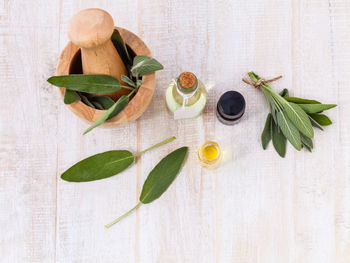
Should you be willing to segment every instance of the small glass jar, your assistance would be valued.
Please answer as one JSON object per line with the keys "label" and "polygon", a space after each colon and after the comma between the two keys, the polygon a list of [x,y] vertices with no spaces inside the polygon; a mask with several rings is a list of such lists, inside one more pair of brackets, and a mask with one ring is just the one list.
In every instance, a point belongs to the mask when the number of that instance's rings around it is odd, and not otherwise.
{"label": "small glass jar", "polygon": [[245,107],[246,105],[244,97],[239,92],[235,91],[228,91],[221,95],[221,96],[217,104],[217,108],[216,115],[220,122],[226,125],[232,125],[238,123],[245,111]]}
{"label": "small glass jar", "polygon": [[201,166],[208,169],[213,169],[217,168],[220,164],[222,160],[222,151],[217,143],[212,141],[207,141],[199,148],[198,153],[198,160]]}
{"label": "small glass jar", "polygon": [[166,91],[166,101],[168,109],[174,114],[174,119],[194,118],[200,115],[204,108],[206,104],[207,98],[207,93],[204,85],[193,73],[189,72],[182,72],[180,76],[171,82],[168,87]]}

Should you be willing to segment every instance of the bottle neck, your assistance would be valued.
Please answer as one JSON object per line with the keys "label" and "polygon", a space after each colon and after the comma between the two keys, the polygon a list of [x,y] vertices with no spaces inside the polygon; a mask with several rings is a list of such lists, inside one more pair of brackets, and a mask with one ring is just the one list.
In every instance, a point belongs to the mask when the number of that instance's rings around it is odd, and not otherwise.
{"label": "bottle neck", "polygon": [[179,93],[181,94],[188,95],[193,94],[197,91],[199,86],[198,84],[198,80],[199,79],[195,78],[195,82],[193,86],[191,87],[183,87],[185,86],[181,85],[180,76],[176,81],[176,87]]}

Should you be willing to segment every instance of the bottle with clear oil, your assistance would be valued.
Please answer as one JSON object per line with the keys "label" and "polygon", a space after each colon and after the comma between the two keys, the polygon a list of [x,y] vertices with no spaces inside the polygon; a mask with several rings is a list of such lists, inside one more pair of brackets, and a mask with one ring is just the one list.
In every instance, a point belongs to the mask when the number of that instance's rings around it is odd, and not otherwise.
{"label": "bottle with clear oil", "polygon": [[207,141],[199,148],[198,153],[198,158],[199,164],[203,167],[207,169],[213,169],[217,168],[220,164],[222,160],[222,151],[218,144],[215,142],[211,141]]}
{"label": "bottle with clear oil", "polygon": [[204,85],[193,73],[189,72],[183,72],[174,80],[170,83],[166,91],[166,101],[168,109],[174,114],[174,119],[179,119],[194,118],[200,115],[204,108],[206,104],[207,98],[207,94],[206,89]]}

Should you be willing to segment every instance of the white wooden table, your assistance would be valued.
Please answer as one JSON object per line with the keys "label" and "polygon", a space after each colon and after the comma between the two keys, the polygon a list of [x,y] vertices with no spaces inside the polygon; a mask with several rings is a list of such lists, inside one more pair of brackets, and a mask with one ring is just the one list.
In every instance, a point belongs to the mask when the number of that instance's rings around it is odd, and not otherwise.
{"label": "white wooden table", "polygon": [[[0,262],[260,262],[350,262],[350,1],[333,0],[259,1],[254,0],[218,1],[189,0],[87,1],[50,0],[15,1],[1,0],[0,8]],[[60,99],[56,88],[47,83],[45,79],[54,74],[58,56],[67,42],[67,23],[73,14],[86,7],[100,7],[111,13],[117,25],[127,28],[140,36],[152,50],[153,54],[166,68],[157,74],[157,88],[150,107],[138,121],[124,127],[109,129],[97,129],[87,135],[81,133],[89,126],[70,112]],[[320,100],[325,103],[336,103],[340,106],[327,112],[334,124],[322,132],[317,129],[314,153],[296,151],[288,144],[286,159],[281,159],[271,147],[264,152],[261,147],[260,136],[268,111],[262,93],[240,81],[250,69],[268,78],[281,74],[283,78],[272,85],[277,89],[288,88],[293,95]],[[175,141],[143,155],[134,166],[118,176],[96,182],[76,184],[62,181],[59,175],[75,162],[93,154],[112,149],[128,149],[136,152],[172,135],[178,137]],[[163,89],[172,78],[184,70],[194,71],[204,82],[215,84],[208,94],[208,104],[203,115],[195,120],[174,121],[166,109]],[[145,205],[110,229],[104,229],[104,225],[136,204],[144,180],[154,165],[171,150],[184,145],[190,146],[189,158],[175,181],[164,195],[154,203]],[[221,93],[232,88],[245,95],[247,103],[246,115],[239,124],[231,127],[220,124],[214,114],[215,104]],[[222,144],[226,152],[226,163],[214,172],[201,169],[196,161],[196,149],[208,138]]]}

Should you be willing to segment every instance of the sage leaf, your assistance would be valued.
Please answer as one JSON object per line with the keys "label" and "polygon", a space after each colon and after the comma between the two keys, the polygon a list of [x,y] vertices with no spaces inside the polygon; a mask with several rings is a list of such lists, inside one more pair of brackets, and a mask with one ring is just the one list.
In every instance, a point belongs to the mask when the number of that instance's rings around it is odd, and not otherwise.
{"label": "sage leaf", "polygon": [[104,227],[108,228],[115,224],[128,215],[142,204],[146,204],[151,202],[159,198],[168,188],[174,180],[177,174],[178,174],[186,156],[189,147],[183,147],[176,150],[169,154],[160,161],[153,169],[149,174],[143,186],[139,201],[135,206],[124,214],[108,224]]}
{"label": "sage leaf", "polygon": [[262,146],[264,150],[266,149],[271,139],[271,121],[272,117],[271,113],[269,113],[266,120],[265,124],[264,129],[261,136]]}
{"label": "sage leaf", "polygon": [[287,97],[289,96],[283,98],[289,102],[291,102],[299,104],[321,104],[321,102],[314,100],[310,100],[301,98],[293,97]]}
{"label": "sage leaf", "polygon": [[95,108],[100,110],[104,110],[103,106],[99,103],[96,101],[91,101],[91,102],[95,107]]}
{"label": "sage leaf", "polygon": [[286,115],[282,112],[278,112],[277,115],[277,119],[278,123],[277,123],[283,133],[283,134],[294,147],[295,149],[300,150],[301,150],[302,145],[301,144],[301,140],[299,131],[293,124]]}
{"label": "sage leaf", "polygon": [[311,152],[313,148],[313,144],[312,139],[307,137],[302,134],[299,135],[301,135],[301,139],[303,146],[309,150]]}
{"label": "sage leaf", "polygon": [[283,89],[279,94],[280,96],[285,97],[289,97],[289,93],[288,89]]}
{"label": "sage leaf", "polygon": [[83,133],[84,135],[93,129],[97,127],[107,120],[115,116],[121,112],[129,102],[129,98],[126,96],[121,96],[118,101],[103,114],[98,120]]}
{"label": "sage leaf", "polygon": [[155,71],[163,69],[163,66],[155,59],[150,57],[144,56],[136,56],[134,59],[132,69],[131,67],[131,72],[134,77],[135,77],[146,75],[155,72]]}
{"label": "sage leaf", "polygon": [[109,120],[116,116],[125,108],[129,101],[129,97],[127,96],[124,96],[120,97],[118,101],[114,104],[118,104],[117,105],[115,108],[110,114],[107,119],[108,120]]}
{"label": "sage leaf", "polygon": [[332,122],[329,118],[329,117],[323,114],[310,114],[309,116],[319,124],[323,126],[327,126],[332,124]]}
{"label": "sage leaf", "polygon": [[337,106],[336,104],[298,104],[306,113],[310,114],[322,112],[322,111],[327,110],[333,108]]}
{"label": "sage leaf", "polygon": [[92,108],[96,108],[95,107],[89,100],[85,95],[81,94],[80,93],[81,100],[88,106]]}
{"label": "sage leaf", "polygon": [[123,81],[132,87],[136,88],[136,86],[134,82],[128,77],[124,75],[122,75],[121,78],[122,82]]}
{"label": "sage leaf", "polygon": [[77,92],[66,89],[65,88],[64,99],[64,103],[66,104],[70,104],[77,101],[80,101],[81,99]]}
{"label": "sage leaf", "polygon": [[113,151],[109,151],[94,155],[83,160],[77,163],[64,172],[61,176],[63,180],[71,182],[86,182],[91,181],[98,180],[110,177],[119,173],[127,168],[134,162],[134,158],[133,154],[129,151],[125,150],[117,150]]}
{"label": "sage leaf", "polygon": [[288,117],[298,130],[306,136],[311,138],[314,136],[314,132],[310,121],[307,114],[298,106],[298,104],[293,103],[289,103],[287,102],[284,106],[285,111]]}
{"label": "sage leaf", "polygon": [[275,149],[278,154],[283,158],[285,157],[286,151],[286,138],[278,127],[274,121],[272,121],[271,124],[272,129],[271,127],[272,133],[271,131],[272,142]]}
{"label": "sage leaf", "polygon": [[128,51],[125,43],[118,30],[116,29],[115,28],[111,37],[111,41],[113,42],[114,46],[117,50],[122,60],[127,68],[130,69],[132,65],[132,61]]}
{"label": "sage leaf", "polygon": [[323,129],[321,125],[319,125],[309,114],[309,118],[313,126],[318,128],[323,131]]}
{"label": "sage leaf", "polygon": [[64,87],[67,89],[81,92],[105,94],[117,91],[120,89],[120,85],[119,80],[113,77],[108,75],[94,74],[89,75],[85,74],[71,74],[73,75],[54,76],[49,78],[47,81],[53,85],[60,87]]}
{"label": "sage leaf", "polygon": [[92,103],[97,102],[102,106],[104,110],[106,110],[113,106],[115,104],[114,100],[109,97],[110,96],[106,96],[100,95],[102,96],[95,96],[91,98],[91,101]]}
{"label": "sage leaf", "polygon": [[148,176],[143,186],[142,191],[140,197],[140,201],[144,204],[150,203],[160,197],[167,189],[173,181],[180,170],[186,156],[189,147],[183,147],[176,150],[169,154],[160,161],[153,169]]}
{"label": "sage leaf", "polygon": [[98,180],[110,177],[119,173],[123,171],[131,165],[134,161],[136,157],[150,150],[172,141],[176,137],[171,137],[167,139],[150,147],[143,151],[133,155],[130,151],[124,150],[117,150],[109,151],[101,153],[94,155],[82,160],[71,167],[64,172],[61,176],[62,179],[71,182],[86,182],[91,181]]}

